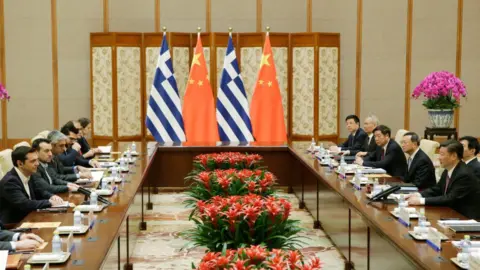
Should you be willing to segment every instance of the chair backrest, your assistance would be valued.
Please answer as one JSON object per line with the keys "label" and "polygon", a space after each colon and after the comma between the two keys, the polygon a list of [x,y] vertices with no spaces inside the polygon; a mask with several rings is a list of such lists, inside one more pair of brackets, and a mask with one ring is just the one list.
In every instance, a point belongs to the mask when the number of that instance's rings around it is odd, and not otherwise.
{"label": "chair backrest", "polygon": [[437,150],[440,146],[440,143],[435,141],[424,139],[423,138],[420,142],[420,149],[421,149],[429,156],[433,163],[434,161],[435,163],[435,155],[437,151]]}
{"label": "chair backrest", "polygon": [[23,146],[31,147],[30,143],[27,142],[27,141],[24,141],[20,142],[16,144],[13,146],[13,150],[14,150],[18,147]]}
{"label": "chair backrest", "polygon": [[31,139],[31,143],[33,144],[33,142],[37,139],[46,139],[44,137],[38,134],[36,136]]}
{"label": "chair backrest", "polygon": [[0,151],[0,172],[1,176],[0,180],[4,175],[13,168],[13,164],[11,156],[12,150],[10,149],[4,149],[6,150]]}
{"label": "chair backrest", "polygon": [[395,140],[400,146],[401,144],[402,139],[404,135],[405,134],[409,131],[403,129],[399,129],[396,134],[395,136]]}
{"label": "chair backrest", "polygon": [[37,137],[38,135],[38,137],[46,139],[48,135],[50,132],[49,130],[43,130],[45,131],[40,132],[35,136]]}

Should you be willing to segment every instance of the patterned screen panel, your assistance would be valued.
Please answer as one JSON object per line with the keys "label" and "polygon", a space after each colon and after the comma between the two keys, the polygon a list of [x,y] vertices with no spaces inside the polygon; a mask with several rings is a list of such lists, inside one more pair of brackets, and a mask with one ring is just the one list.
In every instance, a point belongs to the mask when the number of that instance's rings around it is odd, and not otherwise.
{"label": "patterned screen panel", "polygon": [[112,47],[92,47],[92,80],[93,88],[93,131],[95,136],[113,136],[113,122],[112,99]]}
{"label": "patterned screen panel", "polygon": [[338,62],[339,56],[337,47],[320,47],[319,52],[319,128],[318,132],[320,136],[325,135],[334,135],[337,133],[338,113],[337,107],[338,105]]}
{"label": "patterned screen panel", "polygon": [[279,85],[282,98],[282,103],[284,112],[284,116],[285,124],[288,131],[288,72],[288,47],[272,47],[273,57],[274,57],[275,65],[277,73],[277,78]]}
{"label": "patterned screen panel", "polygon": [[[146,99],[145,102],[147,107],[150,93],[152,87],[153,81],[155,74],[157,63],[159,52],[159,48],[157,47],[147,47],[145,52],[146,58],[146,65],[145,69],[146,77],[145,75],[146,81],[145,83],[146,87],[146,96],[145,94]],[[146,133],[147,135],[151,135],[150,131],[147,129]]]}
{"label": "patterned screen panel", "polygon": [[217,47],[216,61],[217,63],[216,71],[217,77],[217,88],[219,88],[223,69],[224,60],[226,52],[227,47]]}
{"label": "patterned screen panel", "polygon": [[203,47],[203,50],[206,63],[208,73],[210,76],[210,59],[211,61],[210,55],[210,51],[211,53],[210,47]]}
{"label": "patterned screen panel", "polygon": [[173,47],[173,53],[172,57],[173,63],[174,75],[176,79],[178,89],[181,102],[183,105],[183,99],[188,79],[190,66],[189,65],[189,47]]}
{"label": "patterned screen panel", "polygon": [[250,104],[258,74],[262,53],[262,47],[242,47],[241,50],[240,62],[241,64],[241,74],[244,84],[249,104]]}
{"label": "patterned screen panel", "polygon": [[314,130],[313,128],[314,124],[314,47],[297,47],[293,49],[293,81],[292,85],[293,89],[293,106],[292,111],[293,125],[292,129],[294,135],[305,135],[314,136]]}
{"label": "patterned screen panel", "polygon": [[140,47],[117,47],[117,106],[118,110],[117,114],[118,118],[118,137],[129,136],[141,136],[141,96],[140,51]]}

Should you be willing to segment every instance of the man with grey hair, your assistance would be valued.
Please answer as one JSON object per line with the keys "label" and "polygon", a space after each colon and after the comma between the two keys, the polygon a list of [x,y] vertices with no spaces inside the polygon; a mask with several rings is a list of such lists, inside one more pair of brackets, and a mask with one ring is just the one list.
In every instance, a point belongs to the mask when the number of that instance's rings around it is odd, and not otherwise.
{"label": "man with grey hair", "polygon": [[59,159],[57,155],[63,154],[66,150],[67,138],[64,134],[57,130],[53,130],[48,134],[47,139],[51,141],[53,157],[52,162],[48,165],[59,175],[56,175],[56,178],[66,181],[70,182],[74,182],[78,179],[83,178],[93,178],[90,172],[88,169],[81,166],[65,167]]}
{"label": "man with grey hair", "polygon": [[368,152],[373,152],[375,151],[377,146],[373,137],[373,131],[379,124],[378,118],[375,115],[371,114],[370,115],[366,117],[363,124],[363,128],[366,133],[367,133],[367,137],[363,143],[361,150],[354,150],[348,151],[343,155],[354,155],[362,157],[363,156],[367,155]]}

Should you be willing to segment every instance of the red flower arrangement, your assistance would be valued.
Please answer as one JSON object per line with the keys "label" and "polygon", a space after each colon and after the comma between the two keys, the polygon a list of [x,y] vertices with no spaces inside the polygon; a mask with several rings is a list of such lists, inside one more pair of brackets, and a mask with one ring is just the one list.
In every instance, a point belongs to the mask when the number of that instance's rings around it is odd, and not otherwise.
{"label": "red flower arrangement", "polygon": [[187,205],[191,205],[198,200],[202,200],[206,201],[210,199],[214,196],[245,195],[249,193],[263,196],[267,196],[274,193],[273,187],[276,183],[276,178],[271,172],[263,170],[251,170],[247,169],[237,170],[232,168],[232,169],[223,170],[217,169],[213,171],[202,171],[197,174],[186,177],[186,183],[190,182],[189,190],[185,193],[194,199],[186,201]]}
{"label": "red flower arrangement", "polygon": [[227,169],[231,168],[242,169],[254,169],[259,168],[261,161],[263,161],[263,157],[257,154],[244,154],[237,152],[224,152],[220,153],[204,154],[199,155],[194,158],[194,166],[196,170],[207,171],[211,171],[215,169]]}
{"label": "red flower arrangement", "polygon": [[225,244],[229,248],[238,248],[245,245],[253,245],[264,244],[268,249],[279,248],[286,248],[293,249],[301,242],[296,234],[302,230],[298,225],[299,221],[288,219],[291,209],[291,203],[282,198],[277,198],[272,196],[264,197],[254,194],[250,194],[243,196],[231,196],[224,198],[217,195],[207,202],[198,200],[196,209],[192,213],[191,219],[196,223],[196,227],[184,233],[187,238],[193,242],[193,246],[205,246],[211,251],[220,251]]}
{"label": "red flower arrangement", "polygon": [[258,269],[267,269],[282,270],[286,269],[297,270],[316,270],[321,269],[322,263],[318,257],[312,257],[309,263],[305,263],[303,255],[299,251],[289,250],[288,251],[276,249],[269,251],[260,246],[253,246],[246,248],[241,248],[237,250],[226,250],[223,252],[210,252],[205,255],[197,268],[193,264],[191,269],[206,270],[230,269],[235,270]]}

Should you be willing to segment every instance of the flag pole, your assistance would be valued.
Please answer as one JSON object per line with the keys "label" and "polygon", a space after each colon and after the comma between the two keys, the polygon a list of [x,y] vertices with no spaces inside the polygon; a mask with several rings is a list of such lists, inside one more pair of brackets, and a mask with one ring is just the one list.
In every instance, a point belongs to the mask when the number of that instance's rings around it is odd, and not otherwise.
{"label": "flag pole", "polygon": [[270,28],[268,25],[266,28],[266,35],[269,36]]}
{"label": "flag pole", "polygon": [[163,33],[164,38],[166,35],[167,28],[164,26],[162,27]]}
{"label": "flag pole", "polygon": [[229,33],[229,37],[232,37],[232,34],[233,28],[231,27],[228,28]]}
{"label": "flag pole", "polygon": [[201,31],[202,30],[201,27],[197,27],[197,37],[199,40]]}

